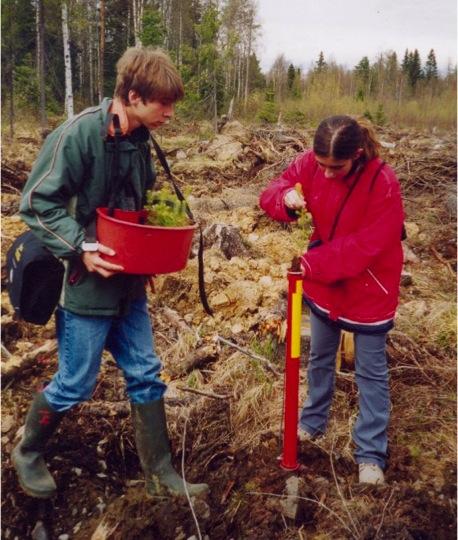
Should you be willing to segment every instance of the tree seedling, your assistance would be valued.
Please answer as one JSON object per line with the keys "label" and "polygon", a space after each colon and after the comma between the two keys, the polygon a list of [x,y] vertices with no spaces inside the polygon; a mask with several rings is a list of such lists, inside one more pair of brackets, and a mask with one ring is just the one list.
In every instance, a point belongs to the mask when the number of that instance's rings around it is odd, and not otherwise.
{"label": "tree seedling", "polygon": [[186,212],[186,203],[179,200],[175,193],[171,190],[169,186],[163,186],[159,191],[147,191],[147,201],[145,208],[148,212],[147,223],[148,225],[168,227],[180,227],[187,226],[191,224],[190,220]]}
{"label": "tree seedling", "polygon": [[[307,211],[304,207],[296,211],[298,215],[297,223],[304,235],[303,239],[301,233],[301,241],[304,241],[304,243],[307,243],[311,235],[312,229],[312,225],[309,213]],[[300,183],[296,183],[294,187],[297,193],[303,197],[302,185]]]}

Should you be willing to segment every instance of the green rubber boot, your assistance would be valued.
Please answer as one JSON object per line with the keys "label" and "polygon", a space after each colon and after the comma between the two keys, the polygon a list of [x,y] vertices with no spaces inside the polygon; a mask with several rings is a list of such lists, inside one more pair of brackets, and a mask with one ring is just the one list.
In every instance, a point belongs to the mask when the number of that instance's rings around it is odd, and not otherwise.
{"label": "green rubber boot", "polygon": [[[184,480],[177,474],[172,465],[170,444],[167,429],[164,402],[161,398],[160,400],[139,404],[132,404],[132,412],[137,448],[141,464],[145,475],[147,493],[153,496],[163,494],[167,491],[176,494],[185,495]],[[191,484],[186,482],[187,490],[190,496],[206,493],[210,487],[206,484]]]}
{"label": "green rubber boot", "polygon": [[13,450],[11,456],[13,464],[16,470],[21,487],[29,496],[45,499],[54,496],[57,488],[54,480],[48,470],[44,460],[43,454],[46,443],[58,425],[64,414],[53,410],[42,393],[38,393],[35,397],[26,418],[24,434],[22,440]]}

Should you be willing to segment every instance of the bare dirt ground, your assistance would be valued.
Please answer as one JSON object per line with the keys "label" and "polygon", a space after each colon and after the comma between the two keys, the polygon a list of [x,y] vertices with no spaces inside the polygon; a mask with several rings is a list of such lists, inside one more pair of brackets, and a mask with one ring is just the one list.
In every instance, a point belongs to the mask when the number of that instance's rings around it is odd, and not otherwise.
{"label": "bare dirt ground", "polygon": [[[280,469],[284,349],[285,277],[291,258],[305,248],[304,232],[296,225],[285,227],[268,219],[257,206],[259,191],[311,142],[312,132],[281,128],[246,128],[230,123],[217,138],[203,141],[199,125],[165,133],[162,142],[179,184],[190,187],[190,205],[206,230],[206,289],[216,316],[209,318],[199,303],[195,256],[182,273],[158,277],[149,298],[157,348],[164,363],[163,378],[170,383],[166,399],[176,469],[183,469],[188,480],[209,482],[212,491],[205,499],[192,501],[195,519],[186,498],[147,499],[136,452],[123,380],[111,356],[106,356],[93,399],[67,414],[50,443],[46,455],[60,490],[53,501],[38,502],[22,494],[11,466],[10,453],[34,391],[50,379],[57,365],[53,321],[41,328],[15,320],[4,287],[2,295],[2,342],[5,347],[2,366],[2,538],[103,539],[269,539],[456,539],[456,169],[455,134],[388,129],[379,132],[386,159],[397,170],[404,193],[408,238],[405,242],[406,262],[397,324],[389,339],[392,409],[387,485],[382,487],[358,487],[350,430],[357,413],[357,393],[351,364],[336,373],[337,386],[327,436],[300,446],[299,496],[295,519],[285,507],[285,485],[292,474]],[[5,285],[5,252],[24,227],[17,216],[19,193],[40,144],[36,133],[21,133],[12,146],[4,145],[2,168],[2,284]],[[307,317],[305,313],[301,378],[301,400],[306,395]],[[218,338],[231,341],[251,354],[241,352]]]}

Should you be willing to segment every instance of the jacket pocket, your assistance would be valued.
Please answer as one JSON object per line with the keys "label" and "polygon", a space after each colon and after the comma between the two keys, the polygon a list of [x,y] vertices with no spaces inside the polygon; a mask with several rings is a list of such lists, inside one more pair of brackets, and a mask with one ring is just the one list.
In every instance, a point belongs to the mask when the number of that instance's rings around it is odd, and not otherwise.
{"label": "jacket pocket", "polygon": [[382,291],[387,295],[390,293],[382,283],[369,268],[367,271],[373,280]]}

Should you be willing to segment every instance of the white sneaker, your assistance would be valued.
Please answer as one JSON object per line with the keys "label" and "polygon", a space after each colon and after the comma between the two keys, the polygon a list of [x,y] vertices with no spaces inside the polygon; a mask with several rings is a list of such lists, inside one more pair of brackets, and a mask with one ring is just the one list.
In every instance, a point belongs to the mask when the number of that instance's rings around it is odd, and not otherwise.
{"label": "white sneaker", "polygon": [[359,466],[359,483],[364,484],[377,484],[381,485],[385,483],[384,474],[382,469],[378,465],[369,463],[360,463]]}

